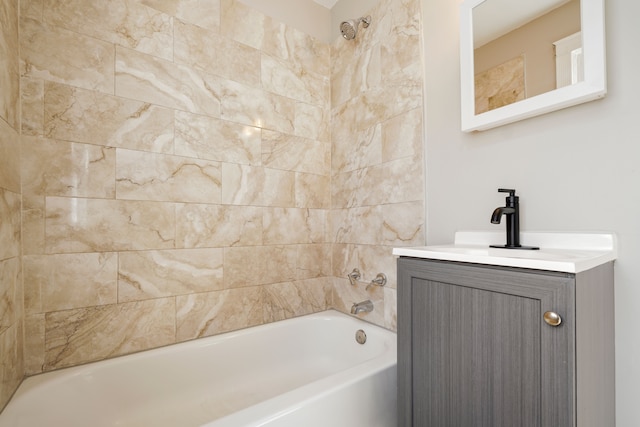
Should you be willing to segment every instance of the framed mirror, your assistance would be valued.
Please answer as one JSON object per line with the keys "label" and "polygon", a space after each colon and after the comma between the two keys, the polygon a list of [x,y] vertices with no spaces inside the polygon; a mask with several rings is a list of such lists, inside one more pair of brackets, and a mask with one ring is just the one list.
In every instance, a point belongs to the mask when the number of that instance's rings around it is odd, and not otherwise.
{"label": "framed mirror", "polygon": [[604,97],[606,93],[605,37],[604,32],[604,0],[466,0],[461,4],[460,21],[461,102],[462,130],[466,132],[484,130]]}

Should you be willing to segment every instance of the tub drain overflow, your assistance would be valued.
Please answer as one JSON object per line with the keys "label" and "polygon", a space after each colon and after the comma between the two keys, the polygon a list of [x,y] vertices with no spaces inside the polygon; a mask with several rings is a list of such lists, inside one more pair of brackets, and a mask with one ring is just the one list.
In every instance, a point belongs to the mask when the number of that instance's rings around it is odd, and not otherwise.
{"label": "tub drain overflow", "polygon": [[360,344],[365,344],[367,337],[366,338],[366,333],[361,329],[357,331],[355,335],[356,341]]}

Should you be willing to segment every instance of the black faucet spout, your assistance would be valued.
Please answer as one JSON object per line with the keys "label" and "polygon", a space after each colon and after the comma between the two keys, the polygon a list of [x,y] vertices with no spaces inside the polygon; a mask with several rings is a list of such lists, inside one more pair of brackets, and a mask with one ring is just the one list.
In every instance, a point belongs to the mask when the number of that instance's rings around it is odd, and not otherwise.
{"label": "black faucet spout", "polygon": [[491,217],[491,223],[494,224],[500,224],[503,215],[508,215],[513,214],[517,211],[513,208],[509,207],[499,207],[494,210],[494,211]]}

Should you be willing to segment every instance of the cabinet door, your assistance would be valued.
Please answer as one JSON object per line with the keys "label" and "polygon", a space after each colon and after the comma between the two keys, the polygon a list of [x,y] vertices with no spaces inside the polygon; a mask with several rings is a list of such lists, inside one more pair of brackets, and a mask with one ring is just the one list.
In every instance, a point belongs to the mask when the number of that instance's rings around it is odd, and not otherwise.
{"label": "cabinet door", "polygon": [[[573,278],[566,275],[515,269],[493,268],[456,263],[406,259],[399,261],[398,301],[399,375],[401,426],[435,427],[570,427],[574,425],[573,371],[574,367],[573,298]],[[560,312],[564,322],[558,327],[548,326],[542,318],[545,311]]]}

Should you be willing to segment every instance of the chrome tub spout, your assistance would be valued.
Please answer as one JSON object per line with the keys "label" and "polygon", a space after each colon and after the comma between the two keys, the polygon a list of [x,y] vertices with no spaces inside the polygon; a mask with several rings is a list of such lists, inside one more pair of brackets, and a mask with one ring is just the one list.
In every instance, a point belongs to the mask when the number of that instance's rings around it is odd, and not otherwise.
{"label": "chrome tub spout", "polygon": [[374,307],[372,302],[371,300],[367,300],[358,303],[354,303],[351,308],[351,314],[358,314],[362,312],[369,312],[373,311]]}

